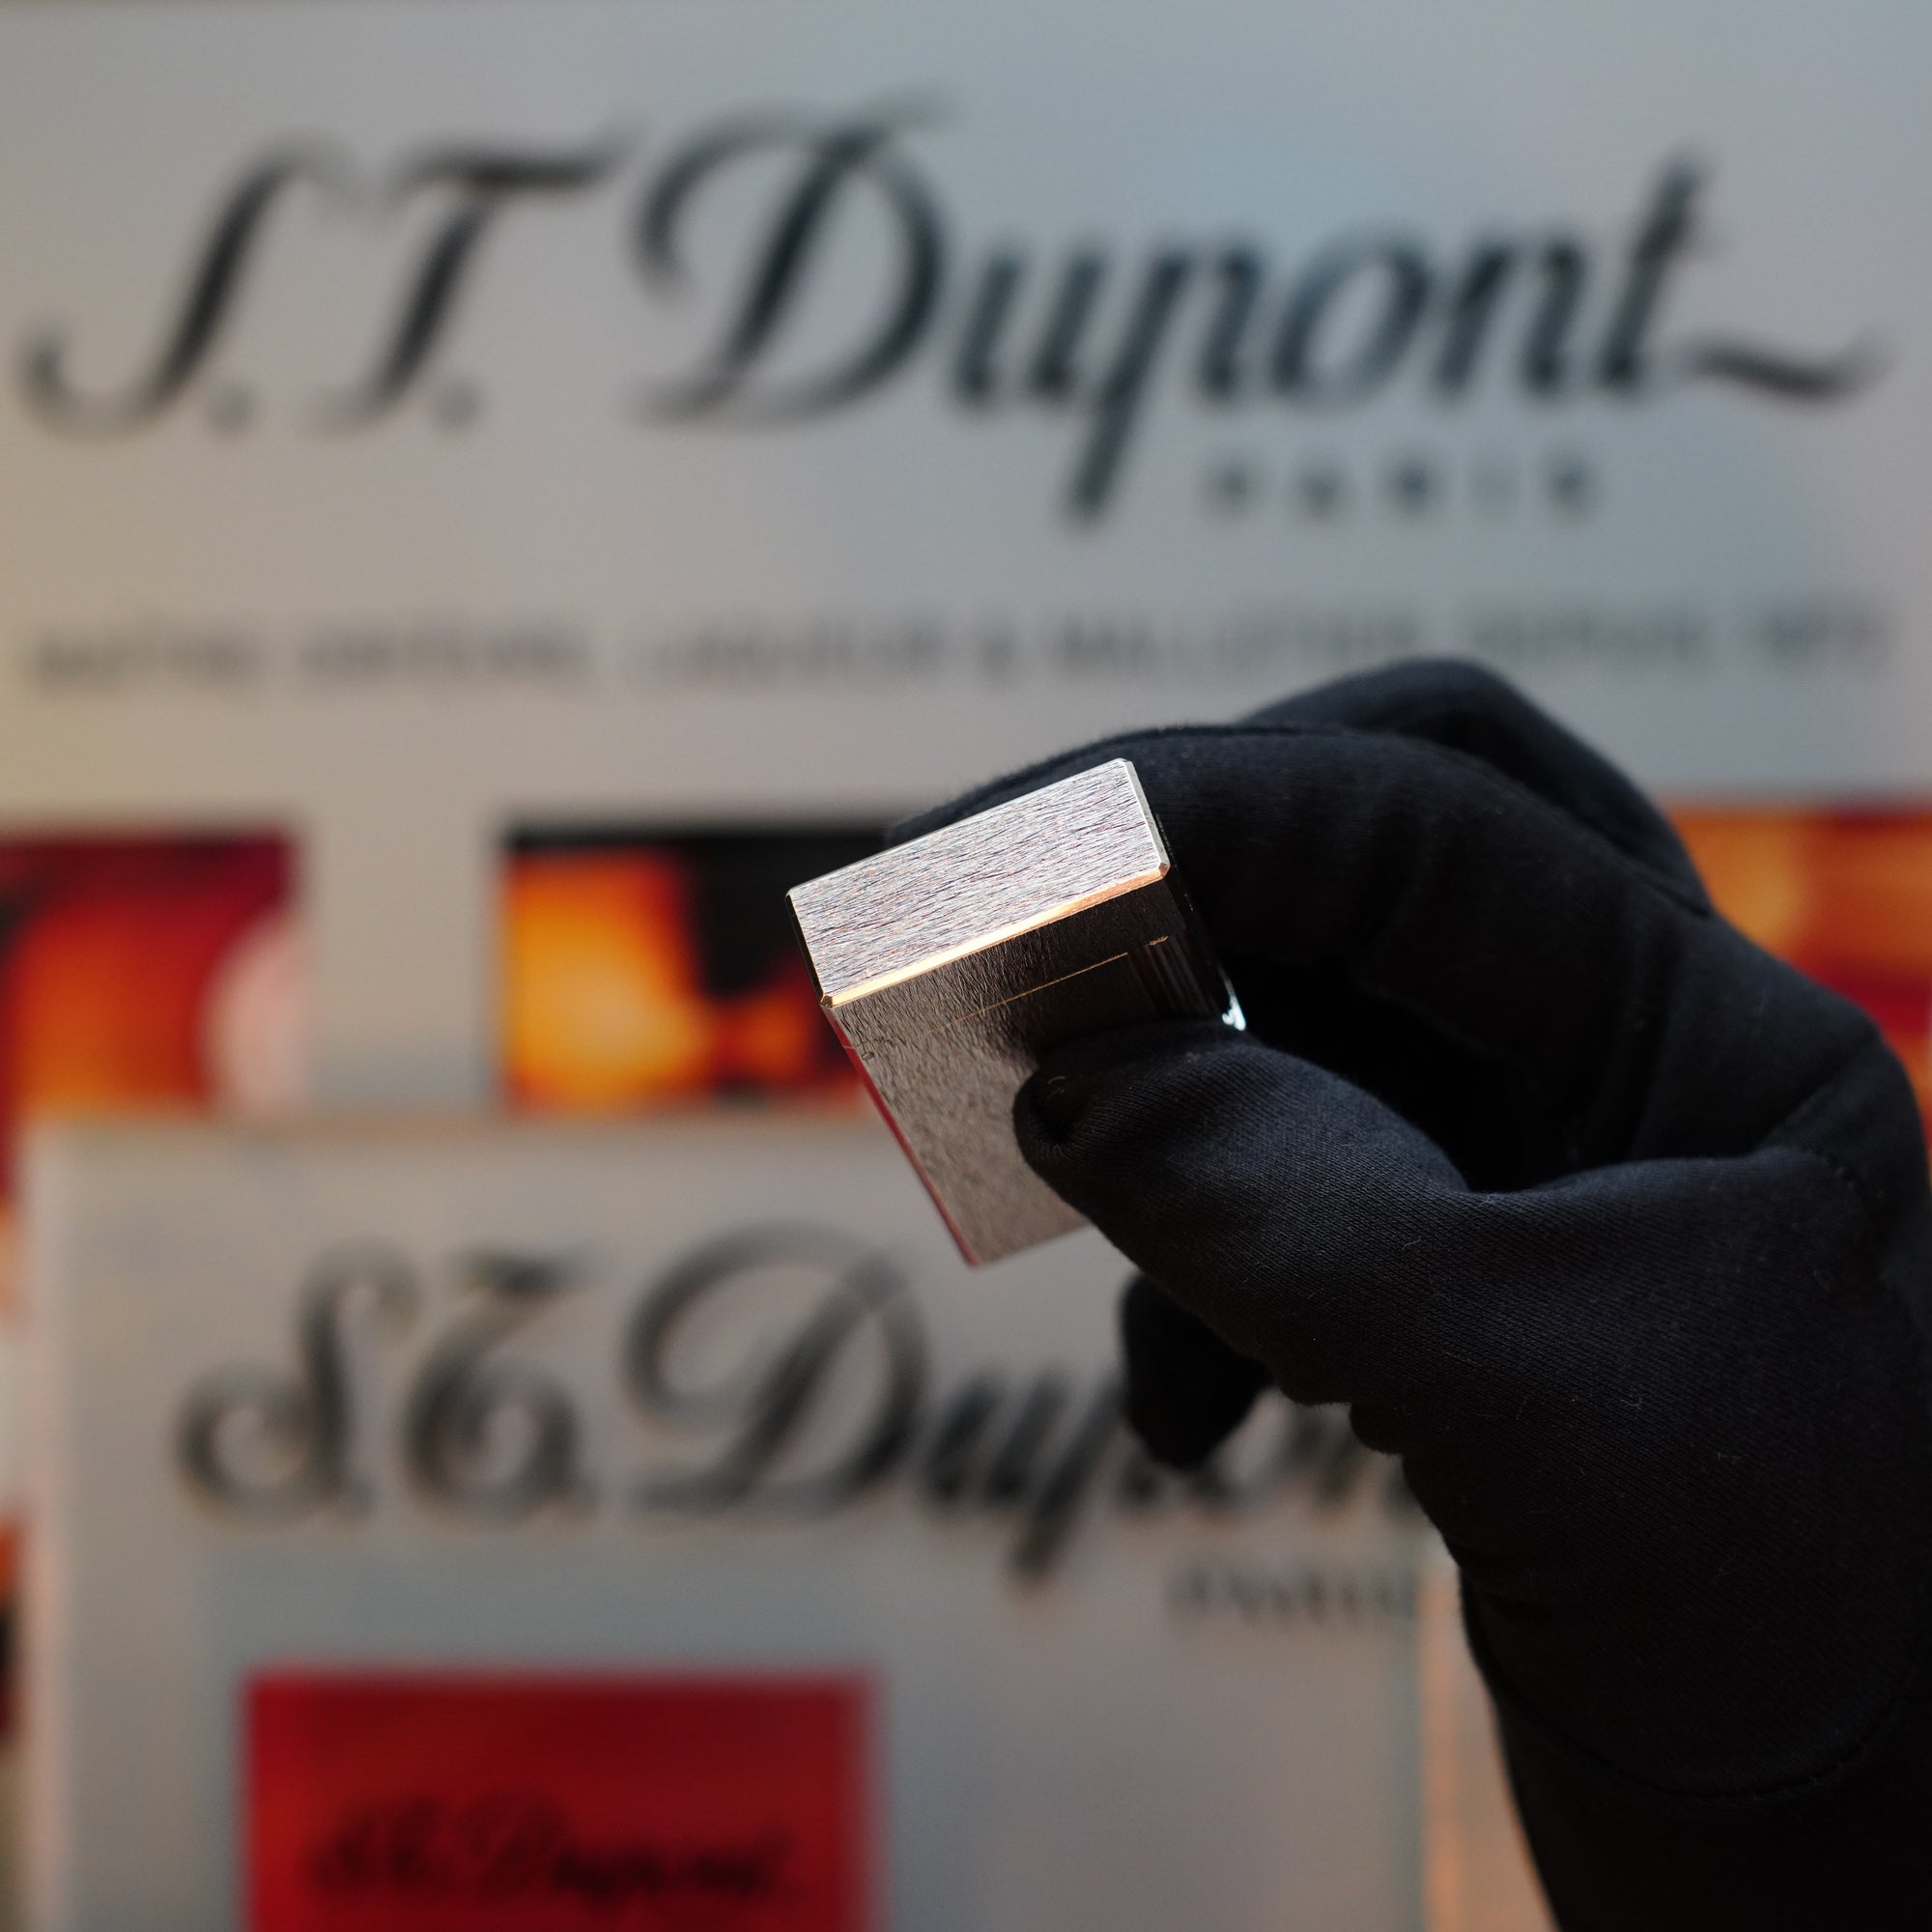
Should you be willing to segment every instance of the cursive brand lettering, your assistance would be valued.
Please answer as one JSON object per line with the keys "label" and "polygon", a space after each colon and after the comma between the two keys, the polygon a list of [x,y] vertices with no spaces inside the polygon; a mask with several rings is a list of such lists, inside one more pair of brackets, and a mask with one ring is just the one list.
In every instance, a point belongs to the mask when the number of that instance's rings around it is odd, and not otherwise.
{"label": "cursive brand lettering", "polygon": [[[205,226],[145,371],[118,388],[89,388],[74,376],[74,327],[43,328],[25,345],[20,393],[40,423],[65,435],[129,433],[158,424],[204,380],[261,272],[279,208],[298,190],[366,217],[373,245],[388,245],[404,213],[427,206],[434,217],[394,276],[360,369],[325,384],[319,427],[373,430],[422,390],[479,284],[478,264],[498,225],[582,201],[633,173],[615,239],[647,329],[634,333],[648,360],[655,328],[695,321],[700,345],[686,366],[629,384],[642,426],[798,430],[924,382],[982,435],[1002,420],[1042,415],[1071,428],[1060,502],[1072,521],[1094,525],[1117,502],[1150,418],[1164,402],[1207,414],[1359,412],[1400,389],[1447,410],[1483,384],[1539,407],[1654,403],[1692,384],[1715,384],[1774,404],[1830,404],[1859,394],[1882,372],[1868,340],[1814,352],[1722,329],[1672,334],[1672,292],[1711,246],[1703,217],[1708,171],[1682,156],[1660,168],[1620,242],[1574,226],[1488,231],[1449,243],[1393,225],[1270,241],[1247,233],[977,240],[964,232],[925,146],[934,128],[962,124],[923,99],[829,115],[795,108],[730,117],[633,152],[609,138],[554,150],[487,143],[429,147],[385,170],[313,142],[275,147],[241,171]],[[471,383],[431,397],[452,428],[474,416]],[[210,416],[234,428],[247,416],[241,404]]]}
{"label": "cursive brand lettering", "polygon": [[[698,1243],[643,1283],[612,1333],[610,1378],[582,1383],[522,1355],[538,1329],[611,1305],[588,1287],[584,1259],[553,1253],[494,1251],[459,1259],[442,1311],[418,1291],[412,1265],[385,1248],[340,1249],[326,1260],[296,1302],[298,1373],[230,1369],[190,1390],[179,1423],[179,1465],[192,1494],[241,1522],[290,1521],[325,1502],[365,1504],[369,1478],[353,1466],[355,1445],[371,1436],[368,1346],[351,1347],[352,1334],[398,1339],[405,1317],[420,1311],[439,1323],[403,1372],[397,1447],[409,1495],[476,1525],[509,1525],[559,1505],[579,1513],[608,1498],[637,1520],[707,1519],[747,1524],[834,1519],[897,1489],[940,1524],[1003,1524],[1010,1573],[1031,1581],[1054,1573],[1077,1529],[1104,1511],[1141,1520],[1182,1511],[1207,1521],[1278,1506],[1291,1496],[1321,1512],[1378,1491],[1386,1509],[1408,1513],[1392,1465],[1364,1452],[1336,1414],[1281,1404],[1241,1443],[1184,1479],[1156,1469],[1128,1438],[1113,1375],[973,1366],[942,1385],[911,1277],[899,1262],[843,1231],[806,1223],[756,1223]],[[588,1464],[592,1441],[625,1460],[611,1482]]]}
{"label": "cursive brand lettering", "polygon": [[250,1520],[287,1520],[327,1503],[350,1509],[366,1507],[370,1492],[353,1459],[357,1436],[356,1385],[351,1332],[360,1320],[379,1329],[394,1328],[413,1312],[419,1295],[409,1263],[386,1247],[336,1251],[319,1264],[298,1301],[296,1320],[297,1369],[292,1375],[258,1368],[221,1371],[191,1390],[183,1406],[177,1441],[178,1460],[192,1492],[226,1512]]}
{"label": "cursive brand lettering", "polygon": [[243,172],[216,212],[184,279],[182,295],[148,369],[121,390],[90,393],[76,386],[70,374],[71,345],[67,331],[45,328],[28,341],[22,361],[21,391],[28,406],[47,426],[73,434],[102,434],[136,429],[156,419],[184,396],[206,368],[235,317],[275,211],[299,185],[335,199],[349,192],[350,163],[337,149],[304,145],[271,153]]}
{"label": "cursive brand lettering", "polygon": [[[734,125],[696,142],[667,167],[642,201],[638,226],[639,263],[647,286],[674,291],[684,282],[683,231],[698,192],[739,161],[775,152],[795,156],[797,166],[754,238],[740,289],[730,304],[714,349],[698,371],[662,391],[646,410],[675,418],[718,414],[782,422],[827,412],[866,394],[895,373],[921,342],[939,292],[945,259],[940,211],[917,172],[895,150],[899,131],[924,118],[920,109],[903,109],[841,124],[817,125],[781,118]],[[780,340],[814,275],[827,236],[849,197],[864,190],[881,203],[892,226],[896,281],[880,321],[832,368],[760,389],[749,380]]]}
{"label": "cursive brand lettering", "polygon": [[563,1902],[599,1919],[632,1922],[640,1911],[654,1922],[719,1928],[741,1922],[738,1915],[781,1897],[794,1849],[782,1830],[714,1839],[642,1834],[602,1841],[580,1831],[557,1805],[539,1794],[511,1791],[452,1803],[430,1796],[407,1796],[352,1808],[308,1854],[305,1874],[314,1892],[334,1909],[465,1904],[476,1912],[520,1906],[528,1911]]}
{"label": "cursive brand lettering", "polygon": [[[981,417],[1001,408],[1064,411],[1083,423],[1064,500],[1076,520],[1096,519],[1113,501],[1133,439],[1164,382],[1200,406],[1337,411],[1369,404],[1411,370],[1425,398],[1445,405],[1468,394],[1490,365],[1531,401],[1654,398],[1697,379],[1731,383],[1775,400],[1824,402],[1857,393],[1879,373],[1868,344],[1815,355],[1716,335],[1658,343],[1667,288],[1695,242],[1704,171],[1682,158],[1662,170],[1622,259],[1573,233],[1487,237],[1460,254],[1407,234],[1361,233],[1319,247],[1296,269],[1280,271],[1263,243],[1167,242],[1142,257],[1088,243],[1059,258],[1009,242],[980,254],[952,247],[938,187],[904,150],[918,116],[817,126],[778,119],[740,126],[669,166],[643,205],[639,256],[650,281],[682,283],[681,232],[699,185],[753,156],[795,150],[797,174],[774,215],[749,235],[715,346],[696,372],[660,392],[648,412],[680,418],[795,422],[846,407],[907,376],[925,341],[960,316],[956,341],[937,344],[941,379],[954,403]],[[841,357],[810,379],[775,374],[784,342],[836,281],[829,248],[844,205],[864,194],[887,205],[897,268],[894,298]],[[1514,355],[1493,348],[1520,309]],[[1598,343],[1586,339],[1593,313],[1603,316]]]}
{"label": "cursive brand lettering", "polygon": [[558,201],[595,187],[620,164],[625,151],[619,143],[602,141],[580,152],[537,153],[499,147],[467,147],[433,150],[404,163],[388,185],[384,204],[397,210],[424,194],[440,196],[447,206],[406,273],[394,316],[364,377],[327,406],[326,417],[338,427],[362,426],[390,412],[414,390],[445,339],[470,282],[487,237],[513,205]]}
{"label": "cursive brand lettering", "polygon": [[578,1461],[579,1425],[573,1404],[561,1389],[527,1366],[497,1358],[500,1346],[537,1318],[573,1281],[574,1265],[557,1258],[490,1253],[470,1257],[461,1271],[469,1308],[425,1361],[407,1405],[403,1430],[409,1472],[423,1493],[439,1503],[483,1517],[513,1519],[580,1494]]}
{"label": "cursive brand lettering", "polygon": [[[925,1378],[925,1346],[898,1271],[887,1258],[831,1231],[806,1226],[767,1226],[727,1235],[674,1265],[639,1302],[625,1350],[630,1394],[642,1415],[679,1427],[725,1425],[725,1444],[706,1467],[652,1474],[639,1489],[641,1507],[708,1512],[753,1504],[781,1514],[824,1514],[861,1496],[902,1459],[917,1419]],[[825,1273],[826,1291],[764,1363],[705,1387],[678,1379],[674,1345],[695,1315],[747,1277],[787,1265]],[[880,1356],[876,1398],[849,1441],[814,1471],[781,1475],[781,1463],[816,1410],[827,1382],[866,1338]],[[769,1350],[769,1335],[757,1330],[758,1347]]]}

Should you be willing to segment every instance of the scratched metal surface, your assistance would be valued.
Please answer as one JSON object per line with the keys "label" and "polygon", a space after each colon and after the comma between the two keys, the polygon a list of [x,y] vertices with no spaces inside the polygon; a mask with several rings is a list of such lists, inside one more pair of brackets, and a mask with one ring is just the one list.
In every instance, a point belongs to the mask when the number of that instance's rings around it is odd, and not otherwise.
{"label": "scratched metal surface", "polygon": [[[844,1037],[858,1054],[907,1151],[970,1261],[988,1262],[1081,1225],[1081,1219],[1033,1174],[1020,1155],[1011,1124],[1014,1097],[1048,1047],[1075,1037],[1153,1018],[1212,1015],[1226,1004],[1216,974],[1197,969],[1174,896],[1164,880],[1122,895],[836,1009]],[[1173,956],[1177,967],[1163,974],[1152,963]]]}
{"label": "scratched metal surface", "polygon": [[828,1005],[857,997],[881,978],[918,971],[926,963],[1053,918],[1082,903],[1156,879],[1166,870],[1166,852],[1129,762],[1119,758],[793,889],[791,902]]}
{"label": "scratched metal surface", "polygon": [[[1220,1016],[1231,1005],[1225,979],[1164,862],[1164,849],[1129,768],[1121,761],[965,822],[935,838],[909,875],[871,860],[799,890],[820,914],[835,904],[842,948],[831,963],[819,955],[828,924],[799,914],[831,1016],[969,1262],[995,1261],[1082,1223],[1024,1164],[1011,1127],[1014,1097],[1048,1047],[1090,1033],[1157,1017]],[[957,891],[943,893],[931,869],[950,857],[963,867]],[[1019,926],[1015,909],[1045,905],[1045,913]],[[909,936],[894,927],[911,909],[916,928]],[[1160,871],[1145,869],[1149,853],[1162,854]]]}

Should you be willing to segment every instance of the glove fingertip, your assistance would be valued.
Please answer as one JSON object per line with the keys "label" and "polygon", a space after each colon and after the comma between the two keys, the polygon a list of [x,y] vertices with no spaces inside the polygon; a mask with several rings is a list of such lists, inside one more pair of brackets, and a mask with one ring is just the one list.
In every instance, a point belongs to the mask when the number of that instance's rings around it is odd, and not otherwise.
{"label": "glove fingertip", "polygon": [[1154,1460],[1181,1471],[1196,1468],[1241,1426],[1269,1379],[1259,1364],[1232,1350],[1145,1275],[1131,1281],[1120,1304],[1120,1327],[1125,1365],[1124,1415],[1130,1427]]}
{"label": "glove fingertip", "polygon": [[1015,1100],[1015,1122],[1025,1151],[1031,1143],[1045,1151],[1064,1145],[1094,1103],[1121,1093],[1155,1064],[1183,1058],[1216,1046],[1239,1042],[1244,1037],[1216,1019],[1163,1020],[1120,1028],[1075,1039],[1048,1051]]}

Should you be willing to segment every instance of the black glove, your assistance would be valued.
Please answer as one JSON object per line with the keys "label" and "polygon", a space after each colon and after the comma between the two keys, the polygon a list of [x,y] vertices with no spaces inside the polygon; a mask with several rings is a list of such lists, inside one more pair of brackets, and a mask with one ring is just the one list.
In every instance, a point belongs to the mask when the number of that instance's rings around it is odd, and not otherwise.
{"label": "black glove", "polygon": [[1667,822],[1610,767],[1496,679],[1465,667],[1422,663],[1331,686],[1236,725],[1130,734],[1051,762],[902,828],[910,835],[1113,756],[1131,757],[1248,1014],[1249,1032],[1178,1023],[1105,1035],[1054,1054],[1018,1097],[1015,1126],[1030,1164],[1144,1270],[1123,1307],[1131,1417],[1153,1451],[1184,1464],[1210,1451],[1269,1381],[1303,1403],[1348,1402],[1361,1440],[1393,1454],[1461,1567],[1468,1635],[1495,1698],[1520,1811],[1561,1924],[1645,1932],[1932,1926],[1932,1702],[1923,1666],[1932,1601],[1932,1229],[1922,1125],[1905,1074],[1861,1012],[1758,950],[1715,913]]}

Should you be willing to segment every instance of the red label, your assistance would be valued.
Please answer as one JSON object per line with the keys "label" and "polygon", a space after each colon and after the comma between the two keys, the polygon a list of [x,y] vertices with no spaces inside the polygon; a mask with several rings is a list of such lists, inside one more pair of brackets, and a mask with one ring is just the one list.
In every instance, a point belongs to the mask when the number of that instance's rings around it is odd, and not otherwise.
{"label": "red label", "polygon": [[867,1916],[867,1689],[861,1680],[810,1678],[613,1678],[288,1672],[257,1677],[246,1690],[249,1921],[251,1932],[582,1932],[591,1928],[667,1928],[667,1932],[866,1932]]}

